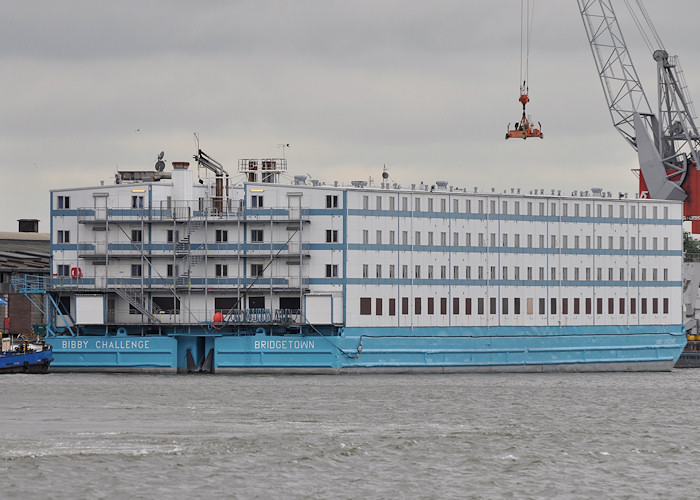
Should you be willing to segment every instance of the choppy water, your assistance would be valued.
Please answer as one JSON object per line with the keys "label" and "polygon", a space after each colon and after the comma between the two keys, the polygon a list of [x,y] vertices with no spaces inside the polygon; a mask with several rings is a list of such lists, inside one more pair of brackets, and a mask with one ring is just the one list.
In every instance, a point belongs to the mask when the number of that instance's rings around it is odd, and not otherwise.
{"label": "choppy water", "polygon": [[161,376],[66,374],[0,376],[0,495],[4,498],[257,498],[504,498],[693,498],[698,496],[700,451],[700,370],[677,370],[671,373],[621,374],[251,376]]}

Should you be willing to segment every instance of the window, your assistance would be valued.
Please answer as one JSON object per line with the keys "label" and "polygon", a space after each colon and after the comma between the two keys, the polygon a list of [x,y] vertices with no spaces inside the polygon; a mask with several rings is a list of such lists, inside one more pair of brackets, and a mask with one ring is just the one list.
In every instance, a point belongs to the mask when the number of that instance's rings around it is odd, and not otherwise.
{"label": "window", "polygon": [[459,246],[459,233],[455,232],[453,234],[453,239],[452,244],[455,246]]}
{"label": "window", "polygon": [[669,312],[669,300],[668,298],[664,298],[663,301],[663,314],[668,314]]}
{"label": "window", "polygon": [[550,301],[550,314],[556,314],[557,312],[557,305],[556,298],[551,298]]}
{"label": "window", "polygon": [[574,298],[574,314],[576,315],[580,314],[580,299],[578,298]]}
{"label": "window", "polygon": [[521,313],[520,304],[520,300],[522,300],[518,297],[517,297],[515,298],[514,299],[514,303],[513,312],[515,315],[519,315]]}
{"label": "window", "polygon": [[465,314],[470,315],[472,314],[472,299],[470,298],[466,298],[465,301]]}
{"label": "window", "polygon": [[57,233],[57,243],[69,243],[70,241],[70,231],[66,230],[59,230]]}
{"label": "window", "polygon": [[[391,316],[395,316],[396,314],[396,299],[394,298],[390,298],[389,301],[389,315]],[[393,201],[393,198],[389,199]]]}
{"label": "window", "polygon": [[441,243],[439,243],[443,246],[446,246],[447,244],[447,233],[445,232],[441,232]]}
{"label": "window", "polygon": [[614,298],[608,298],[608,314],[614,314]]}
{"label": "window", "polygon": [[421,271],[421,267],[420,265],[416,265],[415,268],[415,273],[414,275],[415,279],[420,279]]}
{"label": "window", "polygon": [[458,315],[459,313],[459,309],[460,299],[456,297],[453,297],[452,304],[452,312],[454,315]]}
{"label": "window", "polygon": [[414,308],[414,314],[419,315],[421,314],[421,299],[420,297],[416,297],[414,303],[415,303]]}
{"label": "window", "polygon": [[484,314],[484,299],[483,297],[479,297],[477,300],[477,314],[482,315]]}
{"label": "window", "polygon": [[415,207],[414,211],[416,212],[420,212],[420,198],[415,198]]}
{"label": "window", "polygon": [[428,244],[429,246],[433,246],[434,242],[433,237],[433,232],[428,232]]}
{"label": "window", "polygon": [[61,276],[66,277],[70,275],[70,266],[66,264],[59,264],[57,267],[57,276]]}
{"label": "window", "polygon": [[428,267],[428,274],[427,278],[429,279],[433,279],[434,275],[433,274],[433,267],[434,266],[430,265]]}
{"label": "window", "polygon": [[430,198],[428,200],[428,212],[433,212],[434,208],[433,204],[433,200],[434,199]]}
{"label": "window", "polygon": [[171,243],[175,241],[179,240],[179,231],[169,230],[167,230],[167,242]]}
{"label": "window", "polygon": [[441,266],[440,271],[441,279],[445,280],[446,278],[447,280],[447,266],[443,266],[445,265]]}
{"label": "window", "polygon": [[144,196],[132,196],[132,203],[131,205],[132,209],[143,208],[144,206]]}
{"label": "window", "polygon": [[[396,243],[395,238],[395,231],[391,230],[390,232],[389,230],[389,243],[390,245],[394,245]],[[393,199],[392,197],[391,199]]]}
{"label": "window", "polygon": [[[381,210],[382,208],[382,198],[379,196],[377,196],[376,199],[376,210]],[[376,300],[380,300],[382,299],[378,299]]]}
{"label": "window", "polygon": [[402,303],[401,301],[402,307],[402,311],[400,312],[405,315],[409,313],[409,298],[407,297],[402,297]]}
{"label": "window", "polygon": [[228,265],[226,264],[216,264],[215,267],[215,276],[218,277],[224,277],[228,276]]}
{"label": "window", "polygon": [[363,230],[363,236],[362,241],[365,245],[369,244],[369,230]]}
{"label": "window", "polygon": [[381,264],[377,264],[376,267],[376,278],[382,278],[382,266]]}
{"label": "window", "polygon": [[132,264],[131,267],[131,276],[134,277],[141,277],[142,275],[142,266],[139,264]]}
{"label": "window", "polygon": [[326,242],[331,243],[337,243],[338,241],[338,231],[336,230],[326,230]]}
{"label": "window", "polygon": [[490,309],[490,314],[494,315],[497,314],[497,302],[495,297],[491,297],[489,301]]}
{"label": "window", "polygon": [[445,199],[442,199],[440,200],[441,212],[446,212],[446,201]]}
{"label": "window", "polygon": [[177,265],[169,264],[168,264],[166,269],[167,277],[171,277],[178,276],[179,274],[179,270]]}
{"label": "window", "polygon": [[636,314],[636,298],[630,298],[630,314]]}
{"label": "window", "polygon": [[624,314],[625,312],[625,300],[624,298],[620,298],[619,301],[619,312],[620,314]]}
{"label": "window", "polygon": [[228,240],[228,231],[226,230],[216,230],[215,234],[215,238],[216,242],[227,242]]}
{"label": "window", "polygon": [[364,210],[368,210],[369,208],[369,196],[367,195],[363,195],[363,208]]}
{"label": "window", "polygon": [[567,315],[568,313],[568,298],[562,298],[562,305],[561,312],[563,315]]}
{"label": "window", "polygon": [[389,200],[389,210],[394,211],[395,209],[396,198],[390,197]]}
{"label": "window", "polygon": [[507,247],[508,246],[507,237],[508,236],[507,233],[503,233],[502,236],[501,246],[503,247]]}
{"label": "window", "polygon": [[140,230],[132,230],[131,235],[131,241],[135,243],[137,242],[141,242],[142,240],[142,231]]}
{"label": "window", "polygon": [[393,279],[394,277],[395,279],[395,266],[394,264],[390,264],[389,267],[389,278]]}
{"label": "window", "polygon": [[471,278],[471,266],[466,266],[465,271],[465,279],[470,280]]}
{"label": "window", "polygon": [[545,300],[544,298],[540,298],[538,302],[539,302],[539,314],[542,315],[546,314],[546,305]]}
{"label": "window", "polygon": [[433,297],[429,297],[427,300],[427,312],[429,315],[433,315],[434,313],[434,299]]}
{"label": "window", "polygon": [[589,315],[592,314],[592,299],[590,298],[586,298],[585,301],[585,314]]}
{"label": "window", "polygon": [[519,248],[520,246],[520,236],[519,234],[515,234],[514,237],[514,246],[515,248]]}
{"label": "window", "polygon": [[360,314],[363,315],[370,315],[371,313],[371,298],[366,297],[362,297],[361,299],[360,297]]}
{"label": "window", "polygon": [[261,264],[251,264],[251,276],[254,277],[258,277],[263,275],[263,265]]}
{"label": "window", "polygon": [[376,243],[377,245],[381,245],[382,243],[382,232],[381,230],[377,230],[376,233]]}
{"label": "window", "polygon": [[383,315],[383,303],[382,298],[376,298],[375,303],[375,314],[379,316]]}
{"label": "window", "polygon": [[367,264],[363,264],[362,271],[362,277],[364,278],[368,278],[369,276],[369,265]]}
{"label": "window", "polygon": [[420,232],[416,230],[415,235],[414,245],[420,245]]}
{"label": "window", "polygon": [[326,208],[337,208],[338,206],[338,196],[336,195],[327,195],[326,198]]}
{"label": "window", "polygon": [[254,208],[262,208],[264,207],[263,196],[261,195],[252,195],[251,198],[251,207]]}
{"label": "window", "polygon": [[262,242],[263,240],[263,230],[254,229],[252,230],[251,231],[251,241],[254,242]]}
{"label": "window", "polygon": [[502,303],[501,314],[504,315],[508,314],[508,298],[503,297],[502,299]]}
{"label": "window", "polygon": [[69,209],[70,207],[70,197],[68,196],[58,196],[57,203],[57,208],[60,209]]}
{"label": "window", "polygon": [[406,231],[402,231],[402,245],[408,245],[408,232]]}
{"label": "window", "polygon": [[327,264],[326,267],[326,277],[337,278],[338,276],[338,265]]}
{"label": "window", "polygon": [[408,265],[402,265],[402,277],[403,279],[407,279],[409,278],[408,273]]}
{"label": "window", "polygon": [[[656,298],[652,298],[652,313],[654,314],[658,314],[658,298],[654,297]],[[654,209],[656,208],[655,206]]]}
{"label": "window", "polygon": [[599,297],[599,298],[596,299],[596,311],[598,315],[602,315],[603,313],[603,299]]}
{"label": "window", "polygon": [[457,279],[459,279],[459,266],[453,266],[453,274],[452,278],[456,280]]}

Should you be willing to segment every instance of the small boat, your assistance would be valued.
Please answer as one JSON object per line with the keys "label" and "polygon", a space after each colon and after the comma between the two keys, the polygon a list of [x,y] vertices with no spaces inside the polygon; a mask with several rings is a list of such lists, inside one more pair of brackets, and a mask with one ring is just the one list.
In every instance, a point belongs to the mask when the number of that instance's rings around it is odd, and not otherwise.
{"label": "small boat", "polygon": [[2,338],[2,348],[0,352],[0,373],[47,373],[50,364],[53,359],[52,347],[42,341],[31,341],[22,339]]}

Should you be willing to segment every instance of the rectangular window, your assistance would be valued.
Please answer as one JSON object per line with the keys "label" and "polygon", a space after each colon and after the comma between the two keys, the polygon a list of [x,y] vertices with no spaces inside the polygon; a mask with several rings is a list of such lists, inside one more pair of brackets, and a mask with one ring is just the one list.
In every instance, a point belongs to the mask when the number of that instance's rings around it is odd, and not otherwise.
{"label": "rectangular window", "polygon": [[263,230],[256,229],[252,229],[254,230],[251,230],[251,242],[262,242],[263,240]]}
{"label": "rectangular window", "polygon": [[383,315],[383,309],[382,298],[376,298],[375,303],[375,314],[379,316]]}
{"label": "rectangular window", "polygon": [[602,315],[604,313],[603,308],[603,299],[599,297],[599,298],[596,299],[596,312],[598,315]]}
{"label": "rectangular window", "polygon": [[421,267],[420,265],[416,265],[415,267],[415,271],[414,278],[416,279],[420,279],[421,271]]}
{"label": "rectangular window", "polygon": [[327,264],[326,267],[326,277],[337,278],[338,276],[338,265]]}
{"label": "rectangular window", "polygon": [[263,264],[251,264],[251,276],[254,277],[258,277],[263,275]]}
{"label": "rectangular window", "polygon": [[336,195],[327,195],[326,198],[326,208],[337,208],[338,206],[338,196]]}
{"label": "rectangular window", "polygon": [[580,299],[578,298],[574,298],[574,314],[576,315],[580,314]]}
{"label": "rectangular window", "polygon": [[470,298],[466,298],[465,301],[465,314],[467,315],[471,315],[472,313],[472,299]]}
{"label": "rectangular window", "polygon": [[504,315],[508,314],[508,298],[504,297],[503,296],[502,301],[501,314]]}
{"label": "rectangular window", "polygon": [[667,298],[663,298],[663,314],[669,314],[669,299]]}
{"label": "rectangular window", "polygon": [[447,298],[444,297],[440,299],[440,314],[444,315],[447,314]]}
{"label": "rectangular window", "polygon": [[614,314],[614,298],[608,298],[608,314]]}
{"label": "rectangular window", "polygon": [[70,231],[64,230],[59,230],[57,233],[57,243],[69,243],[70,241]]}
{"label": "rectangular window", "polygon": [[261,195],[252,195],[251,198],[251,207],[254,208],[262,208],[264,207],[263,196]]}
{"label": "rectangular window", "polygon": [[363,297],[361,298],[360,299],[360,314],[363,315],[371,315],[371,298],[367,297]]}
{"label": "rectangular window", "polygon": [[70,197],[68,196],[58,196],[58,205],[57,209],[69,209],[70,207]]}
{"label": "rectangular window", "polygon": [[143,202],[145,197],[141,196],[132,196],[132,206],[131,204],[132,209],[141,208],[143,208],[144,204]]}
{"label": "rectangular window", "polygon": [[228,240],[228,231],[226,230],[216,230],[215,234],[215,238],[216,242],[227,242]]}
{"label": "rectangular window", "polygon": [[414,314],[416,315],[420,315],[421,313],[421,298],[419,297],[415,297],[414,302]]}
{"label": "rectangular window", "polygon": [[402,277],[403,279],[407,279],[409,278],[408,273],[408,265],[402,265]]}
{"label": "rectangular window", "polygon": [[142,266],[139,264],[132,264],[131,267],[131,276],[134,277],[141,277],[142,275]]}
{"label": "rectangular window", "polygon": [[433,246],[434,241],[433,240],[433,232],[428,232],[428,244],[429,246]]}
{"label": "rectangular window", "polygon": [[532,298],[527,298],[526,305],[526,312],[529,316],[530,315],[534,314],[534,299]]}
{"label": "rectangular window", "polygon": [[460,299],[456,297],[453,297],[453,303],[452,307],[453,311],[451,312],[455,315],[458,315],[459,313],[459,309]]}
{"label": "rectangular window", "polygon": [[177,265],[169,264],[168,264],[166,268],[166,273],[167,277],[171,277],[178,276],[179,274],[179,270]]}
{"label": "rectangular window", "polygon": [[381,245],[382,243],[382,232],[381,230],[377,230],[376,233],[376,243],[377,245]]}
{"label": "rectangular window", "polygon": [[415,234],[414,245],[420,245],[421,243],[420,239],[421,241],[420,234],[422,234],[418,231],[416,231]]}
{"label": "rectangular window", "polygon": [[502,235],[501,246],[503,247],[507,247],[508,245],[508,237],[507,233],[503,233]]}
{"label": "rectangular window", "polygon": [[517,298],[514,298],[514,309],[513,313],[518,316],[521,312],[520,303],[521,305],[521,300],[519,297],[515,297]]}
{"label": "rectangular window", "polygon": [[171,243],[179,240],[179,231],[169,230],[167,230],[167,242]]}
{"label": "rectangular window", "polygon": [[545,300],[544,298],[540,298],[538,301],[539,305],[539,314],[542,315],[546,314],[546,308],[545,310],[546,305]]}
{"label": "rectangular window", "polygon": [[[658,298],[652,298],[652,313],[654,314],[658,314]],[[655,206],[654,208],[656,208]]]}
{"label": "rectangular window", "polygon": [[430,315],[434,314],[434,299],[433,297],[429,297],[427,300],[427,313]]}
{"label": "rectangular window", "polygon": [[338,241],[338,231],[336,230],[326,230],[326,242],[331,243],[337,243]]}
{"label": "rectangular window", "polygon": [[484,314],[484,299],[483,297],[479,297],[477,300],[477,314],[482,315]]}
{"label": "rectangular window", "polygon": [[[641,301],[641,314],[647,314],[647,298],[642,298]],[[643,214],[643,217],[646,217],[646,214]]]}
{"label": "rectangular window", "polygon": [[550,314],[555,315],[553,314],[557,314],[557,305],[556,298],[550,298]]}
{"label": "rectangular window", "polygon": [[465,279],[470,280],[471,278],[471,266],[466,266],[465,271]]}
{"label": "rectangular window", "polygon": [[457,279],[459,279],[459,266],[453,266],[453,274],[452,278],[456,280]]}
{"label": "rectangular window", "polygon": [[393,264],[389,265],[389,278],[393,279],[396,277],[395,274],[395,266],[396,265]]}
{"label": "rectangular window", "polygon": [[59,264],[57,267],[57,275],[60,276],[66,277],[70,275],[70,266],[66,264]]}
{"label": "rectangular window", "polygon": [[[396,314],[396,299],[394,298],[390,298],[389,301],[389,316],[395,316]],[[393,198],[389,199],[393,201]]]}
{"label": "rectangular window", "polygon": [[433,200],[434,199],[430,198],[428,200],[428,212],[433,212]]}
{"label": "rectangular window", "polygon": [[[382,208],[382,198],[379,196],[377,196],[376,199],[376,210],[381,210]],[[380,300],[379,298],[378,300]]]}
{"label": "rectangular window", "polygon": [[497,314],[497,302],[495,297],[491,297],[489,301],[490,307],[490,314],[494,315]]}
{"label": "rectangular window", "polygon": [[369,265],[367,264],[363,264],[362,271],[362,277],[364,278],[368,278],[369,276]]}
{"label": "rectangular window", "polygon": [[382,266],[381,264],[377,264],[376,267],[376,278],[382,278]]}
{"label": "rectangular window", "polygon": [[402,231],[402,245],[408,245],[408,232],[406,231]]}
{"label": "rectangular window", "polygon": [[623,298],[619,298],[619,314],[625,314],[625,299]]}
{"label": "rectangular window", "polygon": [[363,230],[363,235],[362,242],[364,245],[368,245],[369,243],[369,230]]}
{"label": "rectangular window", "polygon": [[562,304],[561,312],[563,315],[567,315],[568,313],[568,298],[562,298]]}
{"label": "rectangular window", "polygon": [[447,266],[441,266],[440,271],[441,279],[443,279],[443,280],[447,279]]}
{"label": "rectangular window", "polygon": [[402,297],[401,302],[402,308],[401,312],[405,315],[409,314],[409,298],[407,297]]}
{"label": "rectangular window", "polygon": [[592,314],[592,299],[590,298],[586,298],[585,301],[585,314],[589,315]]}
{"label": "rectangular window", "polygon": [[630,314],[636,314],[636,298],[630,298]]}
{"label": "rectangular window", "polygon": [[225,264],[216,264],[215,267],[215,273],[216,277],[224,277],[228,276],[228,266]]}

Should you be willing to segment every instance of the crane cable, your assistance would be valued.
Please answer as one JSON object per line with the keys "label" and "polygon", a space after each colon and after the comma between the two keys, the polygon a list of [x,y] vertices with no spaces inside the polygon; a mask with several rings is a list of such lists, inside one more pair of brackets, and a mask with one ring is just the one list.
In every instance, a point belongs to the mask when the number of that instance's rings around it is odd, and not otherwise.
{"label": "crane cable", "polygon": [[[650,30],[646,31],[644,25],[630,3],[630,0],[625,0],[625,4],[630,14],[642,37],[650,52],[653,52],[658,49],[665,49],[665,48],[649,14],[641,0],[636,0],[637,7],[644,21]],[[651,38],[653,38],[656,45],[655,47],[652,42]]]}
{"label": "crane cable", "polygon": [[532,25],[534,18],[534,6],[535,0],[521,0],[521,31],[520,36],[521,40],[520,63],[520,82],[522,82],[521,93],[526,95],[529,87],[528,83],[529,75],[529,56],[530,42],[532,31]]}

